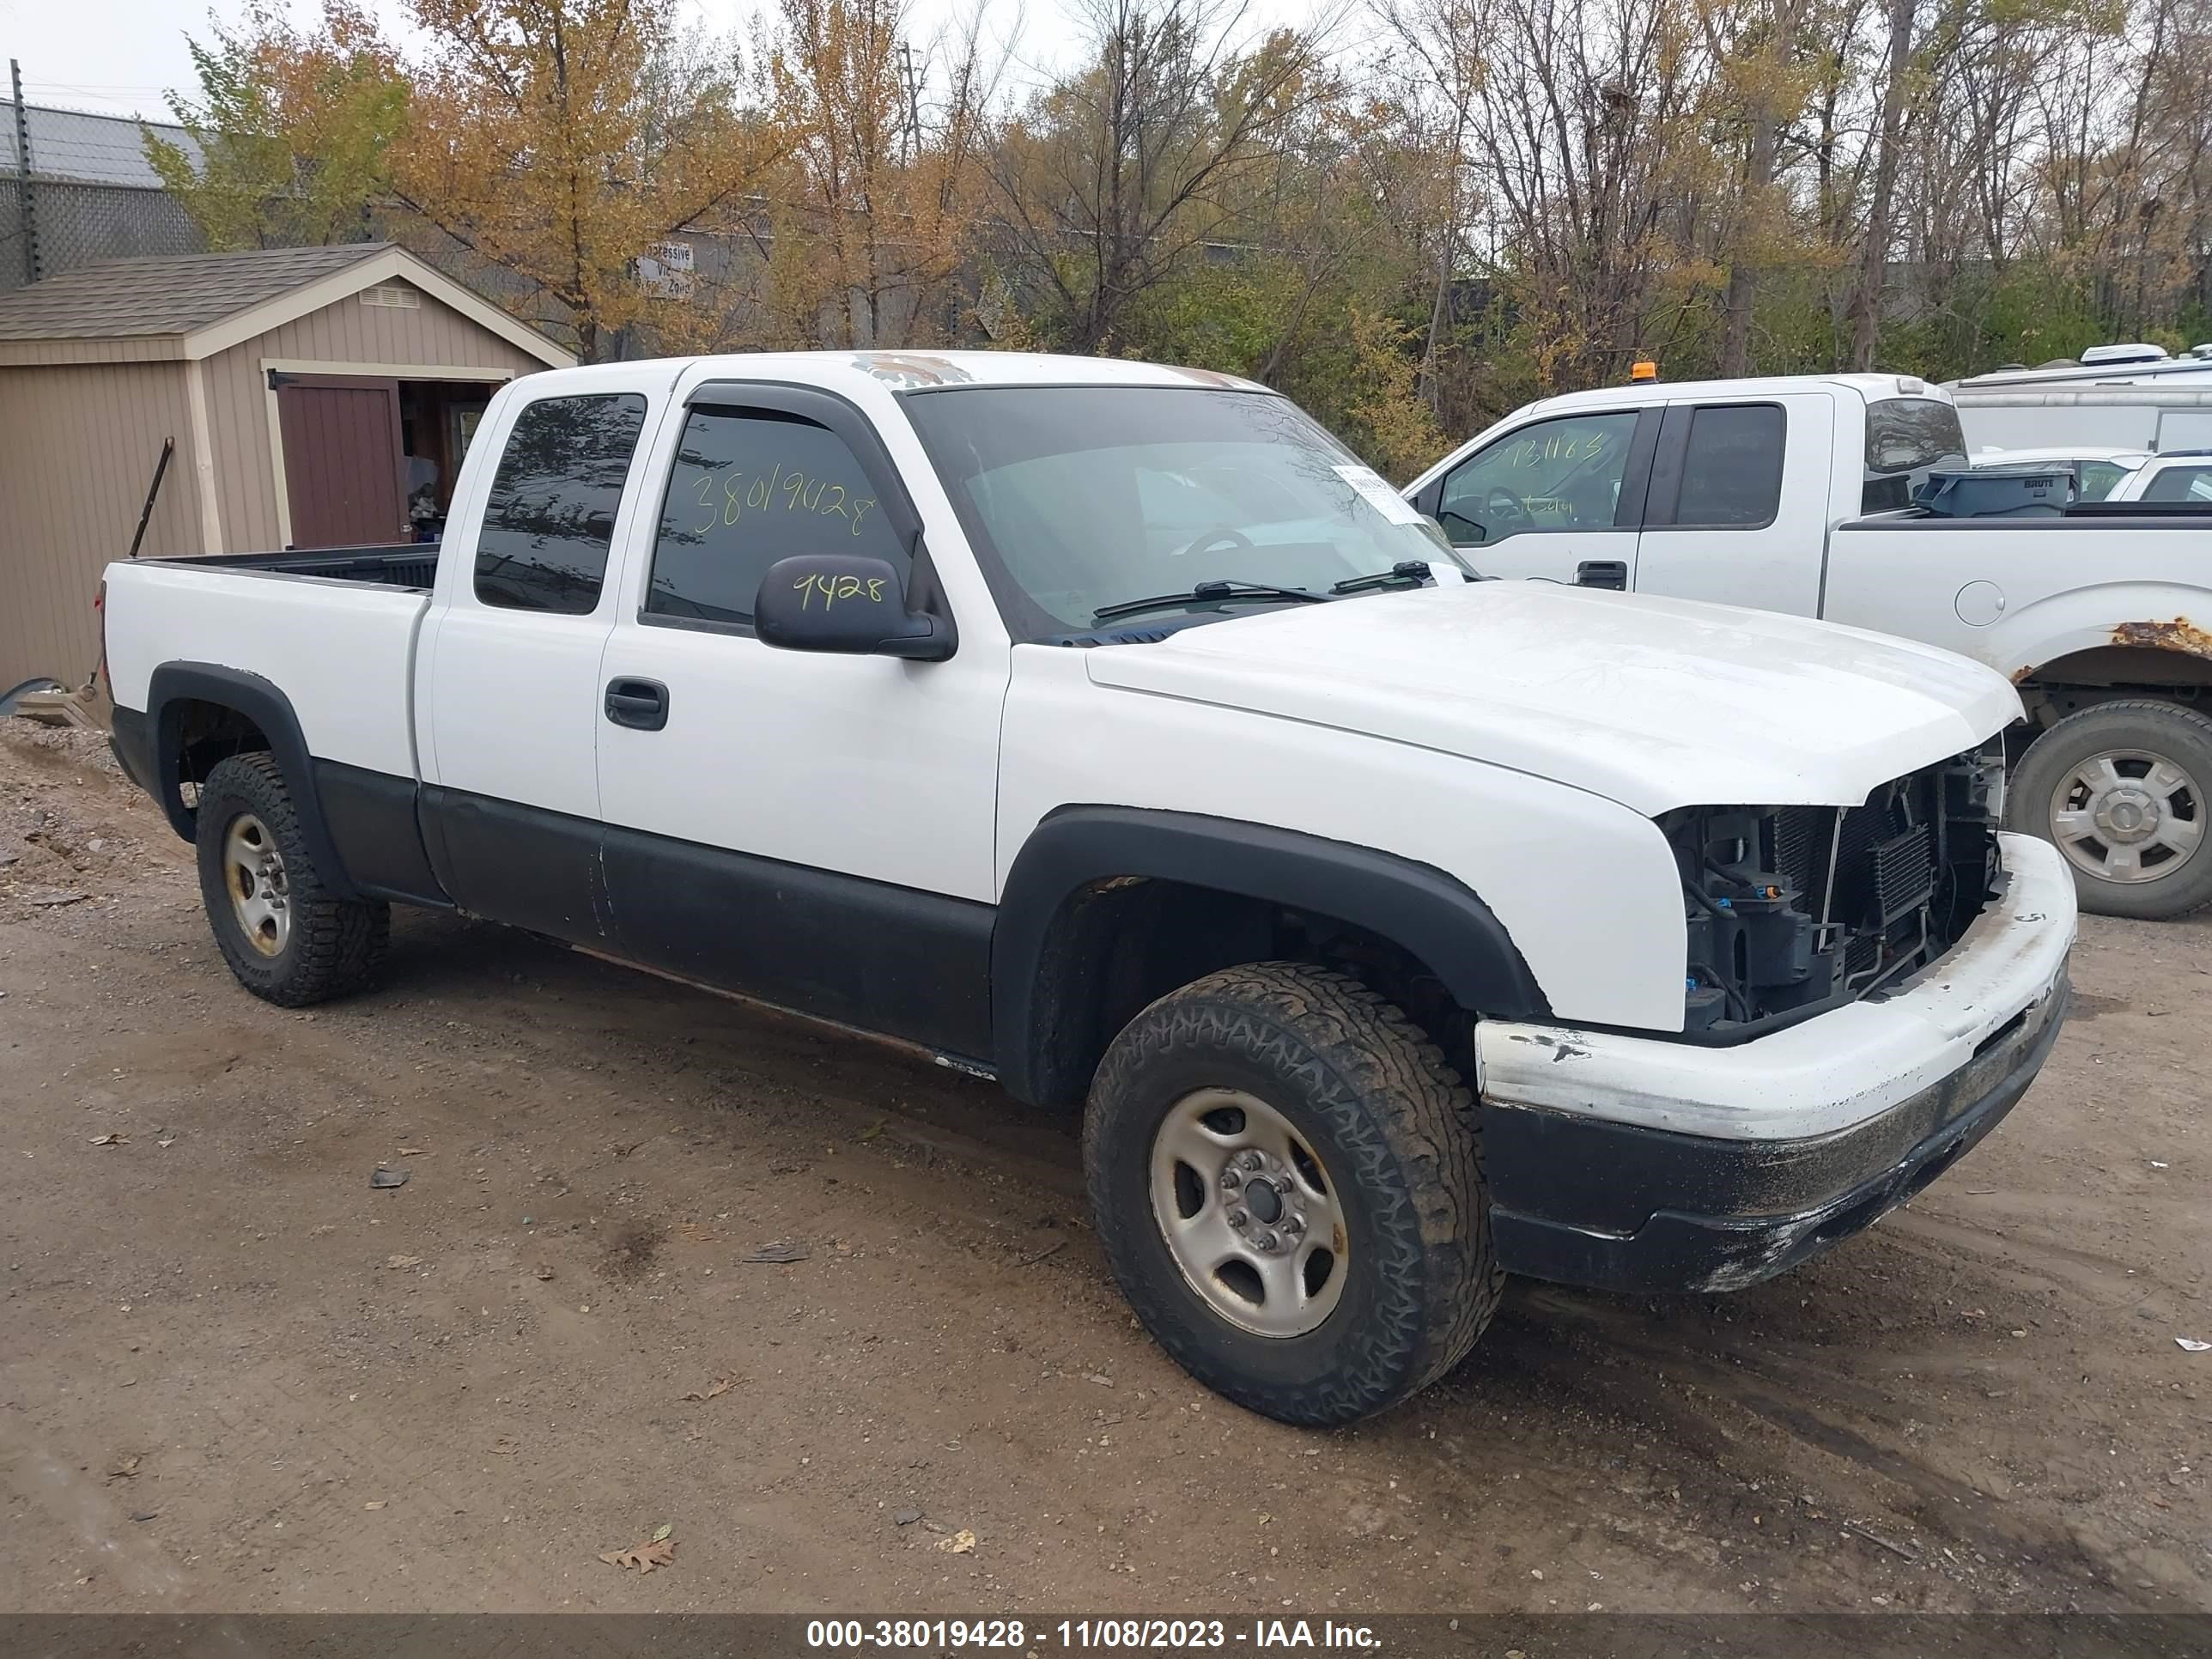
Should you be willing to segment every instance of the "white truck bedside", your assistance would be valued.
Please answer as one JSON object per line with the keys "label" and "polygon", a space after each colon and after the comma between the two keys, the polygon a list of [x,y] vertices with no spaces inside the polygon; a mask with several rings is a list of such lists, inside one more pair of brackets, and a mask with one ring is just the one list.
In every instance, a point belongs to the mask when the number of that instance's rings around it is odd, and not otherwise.
{"label": "white truck bedside", "polygon": [[988,354],[721,356],[543,373],[499,392],[467,457],[443,545],[117,564],[106,573],[105,656],[122,763],[192,842],[216,942],[247,990],[291,1006],[361,988],[379,966],[392,903],[452,908],[913,1047],[1035,1103],[1085,1107],[1084,1158],[1101,1241],[1136,1313],[1179,1363],[1233,1400],[1291,1422],[1337,1424],[1389,1406],[1448,1370],[1482,1332],[1508,1272],[1649,1290],[1747,1284],[1865,1224],[1932,1178],[2009,1110],[2043,1061],[2063,1016],[2073,898],[2048,848],[1999,832],[2002,732],[2021,707],[2003,678],[1948,653],[1784,617],[1474,578],[1435,528],[1286,400],[1224,376],[1109,361]]}

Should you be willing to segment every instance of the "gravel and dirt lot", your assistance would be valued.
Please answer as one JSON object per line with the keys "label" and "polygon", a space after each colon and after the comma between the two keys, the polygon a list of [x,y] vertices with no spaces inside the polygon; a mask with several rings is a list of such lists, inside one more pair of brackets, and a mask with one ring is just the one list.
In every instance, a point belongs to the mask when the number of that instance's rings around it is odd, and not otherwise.
{"label": "gravel and dirt lot", "polygon": [[[1073,1121],[1018,1110],[987,1084],[480,924],[403,913],[381,989],[307,1013],[276,1010],[234,985],[201,918],[189,854],[88,735],[15,723],[0,725],[0,1590],[9,1610],[719,1609],[921,1613],[1611,1610],[2212,1610],[2212,1358],[2175,1340],[2212,1338],[2212,919],[2166,927],[2089,921],[2075,963],[2080,1008],[2045,1075],[2001,1130],[1911,1206],[1802,1270],[1737,1296],[1652,1303],[1516,1284],[1489,1336],[1454,1377],[1386,1419],[1324,1436],[1243,1415],[1191,1384],[1133,1326],[1082,1219]],[[600,1560],[667,1526],[674,1561],[647,1576]]]}

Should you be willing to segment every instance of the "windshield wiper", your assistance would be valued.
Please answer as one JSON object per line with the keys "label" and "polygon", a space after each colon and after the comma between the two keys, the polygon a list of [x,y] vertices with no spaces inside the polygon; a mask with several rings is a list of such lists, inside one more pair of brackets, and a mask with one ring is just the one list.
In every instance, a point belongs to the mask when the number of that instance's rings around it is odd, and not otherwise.
{"label": "windshield wiper", "polygon": [[1325,602],[1329,596],[1304,589],[1222,580],[1201,581],[1187,592],[1121,601],[1097,609],[1093,621],[1104,621],[1147,611],[1195,603],[1218,602],[1229,599],[1278,599],[1297,603]]}
{"label": "windshield wiper", "polygon": [[1419,561],[1401,561],[1386,571],[1351,577],[1334,583],[1329,590],[1330,593],[1342,595],[1384,586],[1425,585],[1435,579],[1429,562]]}

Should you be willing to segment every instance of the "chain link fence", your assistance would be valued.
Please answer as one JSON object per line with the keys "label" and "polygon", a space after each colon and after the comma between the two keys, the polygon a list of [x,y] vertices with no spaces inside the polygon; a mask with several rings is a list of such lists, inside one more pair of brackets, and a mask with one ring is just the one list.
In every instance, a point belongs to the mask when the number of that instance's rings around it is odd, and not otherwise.
{"label": "chain link fence", "polygon": [[[41,278],[105,260],[137,257],[185,254],[204,251],[204,239],[175,198],[157,189],[34,179],[29,182],[35,239],[35,270]],[[13,290],[31,280],[34,264],[27,255],[19,178],[0,176],[0,291]]]}

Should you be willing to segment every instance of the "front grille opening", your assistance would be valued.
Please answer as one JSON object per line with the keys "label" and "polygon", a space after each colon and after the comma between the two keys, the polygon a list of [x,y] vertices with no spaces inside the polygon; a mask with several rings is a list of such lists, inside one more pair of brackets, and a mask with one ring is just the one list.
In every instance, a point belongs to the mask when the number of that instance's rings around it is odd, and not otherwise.
{"label": "front grille opening", "polygon": [[1989,899],[1996,876],[1996,804],[2001,799],[2002,753],[1993,746],[1905,775],[1882,786],[1856,806],[1692,808],[1662,818],[1682,874],[1689,946],[1686,965],[1686,1030],[1727,1037],[1867,995],[1881,994],[1947,951]]}

